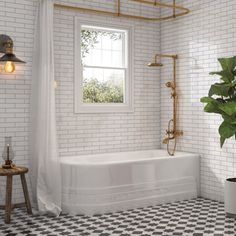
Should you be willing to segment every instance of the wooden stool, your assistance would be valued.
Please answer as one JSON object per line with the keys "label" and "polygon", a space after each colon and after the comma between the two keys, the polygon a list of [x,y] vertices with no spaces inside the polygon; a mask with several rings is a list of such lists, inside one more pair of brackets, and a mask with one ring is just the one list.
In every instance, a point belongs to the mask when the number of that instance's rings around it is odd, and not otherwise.
{"label": "wooden stool", "polygon": [[[29,197],[27,185],[25,177],[25,173],[29,172],[28,171],[28,168],[22,167],[13,167],[15,168],[7,169],[0,168],[0,176],[5,176],[7,177],[6,188],[6,195],[5,204],[4,206],[0,206],[1,209],[5,209],[5,222],[6,224],[10,223],[11,217],[11,210],[17,207],[20,207],[25,206],[27,209],[28,214],[32,214],[32,210]],[[24,203],[12,204],[12,179],[13,175],[20,175],[24,194],[25,201]]]}

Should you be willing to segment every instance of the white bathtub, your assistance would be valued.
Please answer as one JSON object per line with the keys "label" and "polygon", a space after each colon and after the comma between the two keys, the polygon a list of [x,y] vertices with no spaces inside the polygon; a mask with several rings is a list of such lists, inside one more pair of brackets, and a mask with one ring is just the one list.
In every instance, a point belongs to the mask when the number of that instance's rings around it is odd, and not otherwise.
{"label": "white bathtub", "polygon": [[165,150],[147,150],[145,151],[111,153],[94,155],[74,156],[62,157],[61,161],[62,171],[62,211],[74,214],[82,214],[89,215],[106,213],[164,203],[194,198],[199,195],[199,156],[194,154],[179,152],[173,157],[168,156]]}

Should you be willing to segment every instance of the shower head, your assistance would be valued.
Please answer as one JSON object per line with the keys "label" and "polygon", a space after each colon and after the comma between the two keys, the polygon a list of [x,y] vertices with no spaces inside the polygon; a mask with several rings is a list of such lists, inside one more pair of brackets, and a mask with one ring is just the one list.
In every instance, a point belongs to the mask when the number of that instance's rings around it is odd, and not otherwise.
{"label": "shower head", "polygon": [[161,63],[156,62],[152,62],[148,64],[148,67],[161,67],[164,65]]}
{"label": "shower head", "polygon": [[162,54],[155,54],[154,61],[148,64],[149,67],[161,67],[164,65],[161,63],[157,62],[157,57],[163,58],[162,57],[168,58],[172,58],[175,62],[176,59],[178,59],[178,55],[174,55]]}
{"label": "shower head", "polygon": [[177,55],[173,55],[161,54],[155,54],[154,61],[148,64],[148,67],[162,67],[163,65],[162,63],[158,62],[157,58],[159,57],[162,58],[162,57],[173,58],[175,60],[177,59]]}

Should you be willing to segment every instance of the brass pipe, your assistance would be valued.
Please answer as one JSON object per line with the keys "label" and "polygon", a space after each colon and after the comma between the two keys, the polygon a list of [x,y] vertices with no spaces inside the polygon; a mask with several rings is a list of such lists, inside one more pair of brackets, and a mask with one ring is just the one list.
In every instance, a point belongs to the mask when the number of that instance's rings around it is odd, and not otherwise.
{"label": "brass pipe", "polygon": [[[54,3],[54,7],[70,10],[84,11],[85,12],[97,14],[106,15],[114,17],[117,17],[118,15],[118,13],[117,12],[113,12],[102,10],[93,9],[81,7],[77,7],[69,5],[60,4],[56,3],[55,5]],[[130,15],[122,13],[119,13],[119,17],[129,18],[134,19],[141,20],[154,21],[158,21],[162,19],[160,18],[149,18],[140,16]]]}
{"label": "brass pipe", "polygon": [[177,55],[161,54],[155,54],[155,60],[157,60],[157,57],[163,57],[170,58],[177,59]]}
{"label": "brass pipe", "polygon": [[157,62],[157,58],[159,57],[162,58],[160,57],[168,58],[177,59],[177,55],[173,55],[163,54],[155,54],[154,60],[156,64]]}
{"label": "brass pipe", "polygon": [[177,1],[173,0],[173,17],[176,18],[176,2]]}
{"label": "brass pipe", "polygon": [[[168,128],[166,131],[166,136],[163,141],[164,144],[167,144],[167,151],[169,155],[173,156],[175,152],[177,143],[177,137],[181,136],[183,135],[183,131],[177,129],[177,114],[178,98],[176,80],[176,76],[177,78],[176,71],[178,55],[160,54],[155,54],[155,65],[160,65],[160,63],[157,63],[157,57],[163,58],[162,57],[168,58],[172,58],[173,64],[173,79],[171,82],[167,82],[166,85],[167,87],[171,89],[171,97],[173,100],[173,117],[168,123]],[[170,143],[171,139],[174,143],[174,145],[172,150],[171,151]],[[173,123],[173,128],[172,126]]]}
{"label": "brass pipe", "polygon": [[174,6],[174,4],[163,3],[155,1],[155,2],[147,0],[132,0],[132,1],[141,3],[145,4],[159,6],[157,7],[164,8],[171,8],[171,9],[175,8],[179,10],[182,10],[190,12],[191,11],[187,8],[177,5]]}
{"label": "brass pipe", "polygon": [[176,131],[177,114],[177,100],[176,85],[176,64],[177,56],[175,57],[173,57],[173,85],[174,87],[172,95],[174,101],[173,102],[173,117],[174,125],[173,130]]}
{"label": "brass pipe", "polygon": [[189,9],[182,6],[176,5],[176,1],[174,0],[173,4],[162,3],[160,2],[155,1],[155,2],[147,0],[132,0],[132,1],[145,4],[152,5],[156,6],[160,8],[168,8],[172,9],[176,11],[176,9],[179,10],[184,11],[178,14],[186,14],[190,13],[190,10]]}
{"label": "brass pipe", "polygon": [[160,3],[155,0],[155,3],[144,0],[131,0],[133,1],[145,4],[149,4],[154,5],[154,6],[163,8],[164,7],[169,8],[182,10],[180,11],[183,11],[174,15],[173,13],[171,16],[157,17],[147,17],[134,15],[124,14],[126,13],[121,13],[120,8],[121,10],[121,0],[117,0],[117,12],[113,12],[104,10],[93,9],[84,7],[74,6],[66,4],[56,3],[55,2],[54,7],[71,10],[77,10],[86,12],[99,14],[112,16],[115,17],[123,17],[133,19],[151,21],[158,21],[171,19],[177,17],[182,16],[189,13],[191,11],[190,10],[181,6],[173,5],[168,4]]}
{"label": "brass pipe", "polygon": [[118,2],[118,6],[117,15],[119,17],[120,16],[120,12],[121,4],[120,0],[118,0],[117,4]]}
{"label": "brass pipe", "polygon": [[[172,90],[171,96],[173,100],[173,119],[169,121],[168,125],[167,136],[167,150],[169,155],[173,156],[175,152],[177,143],[177,137],[178,137],[184,134],[183,133],[181,130],[177,130],[177,111],[178,99],[178,95],[176,89],[177,88],[176,81],[176,67],[178,56],[176,55],[166,55],[173,58],[173,80],[172,84],[170,81],[170,86]],[[170,140],[173,140],[174,142],[174,146],[172,150],[170,150],[170,146],[169,144]],[[173,129],[171,129],[170,124],[173,123]]]}
{"label": "brass pipe", "polygon": [[[173,9],[173,14],[169,16],[165,16],[158,18],[160,19],[156,18],[156,20],[162,21],[160,20],[167,20],[175,18],[186,15],[190,13],[190,10],[187,8],[180,6],[176,5],[176,3],[175,1],[173,5],[170,4],[162,3],[155,1],[154,5],[153,2],[146,0],[131,0],[140,3],[151,5],[153,5],[162,8],[169,8]],[[183,11],[179,13],[176,13],[176,9],[179,10]]]}

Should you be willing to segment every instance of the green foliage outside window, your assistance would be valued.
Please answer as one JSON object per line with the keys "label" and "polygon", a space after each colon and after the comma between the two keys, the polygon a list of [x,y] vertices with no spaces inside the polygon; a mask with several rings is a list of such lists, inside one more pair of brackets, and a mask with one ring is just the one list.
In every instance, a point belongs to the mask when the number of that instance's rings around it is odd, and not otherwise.
{"label": "green foliage outside window", "polygon": [[116,84],[111,80],[105,82],[101,82],[99,81],[95,78],[91,79],[84,79],[83,84],[83,101],[86,103],[123,103],[123,83],[121,80],[120,83]]}
{"label": "green foliage outside window", "polygon": [[[83,78],[83,102],[86,103],[123,103],[124,97],[123,90],[124,86],[123,83],[123,79],[115,83],[113,78],[111,77],[109,80],[104,82],[100,81],[96,78]],[[89,52],[98,42],[98,37],[101,36],[109,35],[112,40],[116,40],[121,39],[121,34],[116,33],[91,30],[83,29],[81,32],[81,52],[82,62],[83,64],[83,59]]]}

